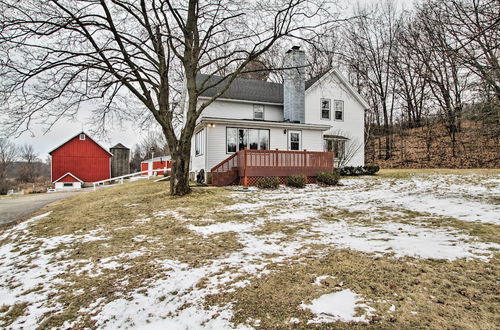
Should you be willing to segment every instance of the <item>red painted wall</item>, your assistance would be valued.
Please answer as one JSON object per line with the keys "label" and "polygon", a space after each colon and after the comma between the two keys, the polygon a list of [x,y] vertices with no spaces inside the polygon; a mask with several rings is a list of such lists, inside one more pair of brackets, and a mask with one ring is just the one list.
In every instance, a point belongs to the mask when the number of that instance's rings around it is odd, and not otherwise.
{"label": "red painted wall", "polygon": [[52,174],[52,180],[54,181],[69,172],[85,182],[94,182],[110,178],[110,154],[87,136],[83,141],[77,136],[55,150],[51,152],[52,160],[52,164],[51,168]]}
{"label": "red painted wall", "polygon": [[[164,171],[162,170],[166,167],[168,169],[172,168],[171,167],[171,161],[161,161],[163,162],[158,161],[154,161],[153,164],[153,171],[155,171],[159,174],[157,175],[164,175]],[[141,164],[141,171],[146,171],[149,169],[148,164],[149,163],[143,162]],[[147,173],[143,173],[142,175],[147,175]]]}

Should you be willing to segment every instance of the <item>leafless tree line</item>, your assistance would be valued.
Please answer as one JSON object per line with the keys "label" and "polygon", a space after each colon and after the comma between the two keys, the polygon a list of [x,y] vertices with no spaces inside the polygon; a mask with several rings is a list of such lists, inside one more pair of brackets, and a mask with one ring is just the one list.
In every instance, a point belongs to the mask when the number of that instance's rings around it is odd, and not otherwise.
{"label": "leafless tree line", "polygon": [[8,170],[9,172],[16,161],[20,163],[17,167],[16,174],[16,182],[23,183],[34,183],[41,174],[41,161],[32,145],[26,143],[20,146],[17,146],[6,138],[0,138],[0,194],[5,194],[14,182],[7,177]]}
{"label": "leafless tree line", "polygon": [[353,19],[346,23],[341,31],[336,30],[324,36],[324,49],[311,49],[313,63],[310,68],[312,77],[336,63],[343,67],[353,85],[364,95],[371,105],[371,112],[367,114],[367,143],[376,136],[381,157],[388,160],[393,156],[394,146],[393,139],[398,126],[413,128],[427,125],[442,124],[449,138],[453,156],[455,156],[459,143],[456,136],[461,130],[464,117],[473,114],[487,125],[485,132],[498,139],[500,132],[500,68],[498,58],[500,50],[500,2],[495,0],[427,0],[419,3],[410,11],[401,10],[396,1],[388,0],[374,5],[358,6]]}

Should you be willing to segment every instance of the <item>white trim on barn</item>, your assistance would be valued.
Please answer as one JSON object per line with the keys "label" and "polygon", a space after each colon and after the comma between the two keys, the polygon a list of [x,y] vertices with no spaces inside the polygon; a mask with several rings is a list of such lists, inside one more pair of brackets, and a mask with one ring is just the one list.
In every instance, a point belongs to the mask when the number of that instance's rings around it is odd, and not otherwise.
{"label": "white trim on barn", "polygon": [[98,142],[96,141],[83,131],[75,135],[58,146],[48,152],[49,155],[53,154],[51,153],[53,152],[61,147],[75,138],[80,136],[80,134],[85,134],[85,136],[95,143],[110,155],[113,156],[113,154],[104,147]]}
{"label": "white trim on barn", "polygon": [[62,179],[68,175],[72,177],[78,181],[78,182],[83,183],[83,181],[71,173],[69,172],[68,172],[56,180],[52,182],[55,183]]}
{"label": "white trim on barn", "polygon": [[[72,190],[81,189],[83,184],[83,181],[74,175],[72,173],[68,172],[53,182],[55,190]],[[58,182],[69,175],[76,180],[73,182]]]}

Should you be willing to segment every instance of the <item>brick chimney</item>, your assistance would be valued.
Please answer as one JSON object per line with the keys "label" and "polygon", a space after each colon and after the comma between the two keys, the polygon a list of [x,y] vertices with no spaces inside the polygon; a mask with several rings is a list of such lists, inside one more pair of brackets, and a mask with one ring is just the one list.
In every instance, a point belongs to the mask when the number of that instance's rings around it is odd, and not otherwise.
{"label": "brick chimney", "polygon": [[293,122],[304,123],[305,119],[305,52],[301,50],[299,46],[295,46],[286,52],[285,57],[285,67],[288,68],[284,70],[284,84],[283,88],[284,98],[284,119]]}

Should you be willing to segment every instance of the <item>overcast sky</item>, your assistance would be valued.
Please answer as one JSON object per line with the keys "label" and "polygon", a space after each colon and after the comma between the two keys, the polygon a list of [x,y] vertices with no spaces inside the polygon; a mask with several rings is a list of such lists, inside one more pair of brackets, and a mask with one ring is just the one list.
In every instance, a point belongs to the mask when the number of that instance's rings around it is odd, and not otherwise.
{"label": "overcast sky", "polygon": [[[87,118],[89,118],[90,112],[81,111],[76,120],[72,121],[61,119],[48,133],[44,133],[43,127],[36,125],[32,125],[32,133],[23,133],[20,137],[11,139],[15,144],[20,145],[26,143],[33,145],[42,160],[47,159],[48,152],[83,130],[89,132],[93,129],[88,122]],[[123,128],[116,127],[107,129],[106,137],[96,137],[99,143],[108,148],[120,142],[127,147],[132,149],[135,144],[139,142],[143,136],[147,135],[148,131],[142,131],[132,123],[125,123]],[[410,8],[413,0],[399,0],[399,3],[406,9]],[[343,0],[344,8],[354,5],[357,2]],[[361,0],[360,3],[371,3],[380,2],[380,0]]]}
{"label": "overcast sky", "polygon": [[[34,137],[31,133],[27,132],[17,138],[13,137],[11,141],[18,145],[26,143],[33,145],[38,154],[40,159],[44,160],[48,157],[48,152],[82,131],[82,129],[90,135],[92,128],[87,119],[90,114],[81,110],[77,120],[73,121],[65,119],[61,119],[48,133],[44,134],[44,128],[40,125],[33,125],[32,129]],[[130,149],[144,137],[148,132],[141,132],[138,127],[134,127],[133,123],[125,123],[123,128],[116,127],[108,129],[105,137],[94,137],[100,144],[108,149],[118,143],[121,143]]]}

